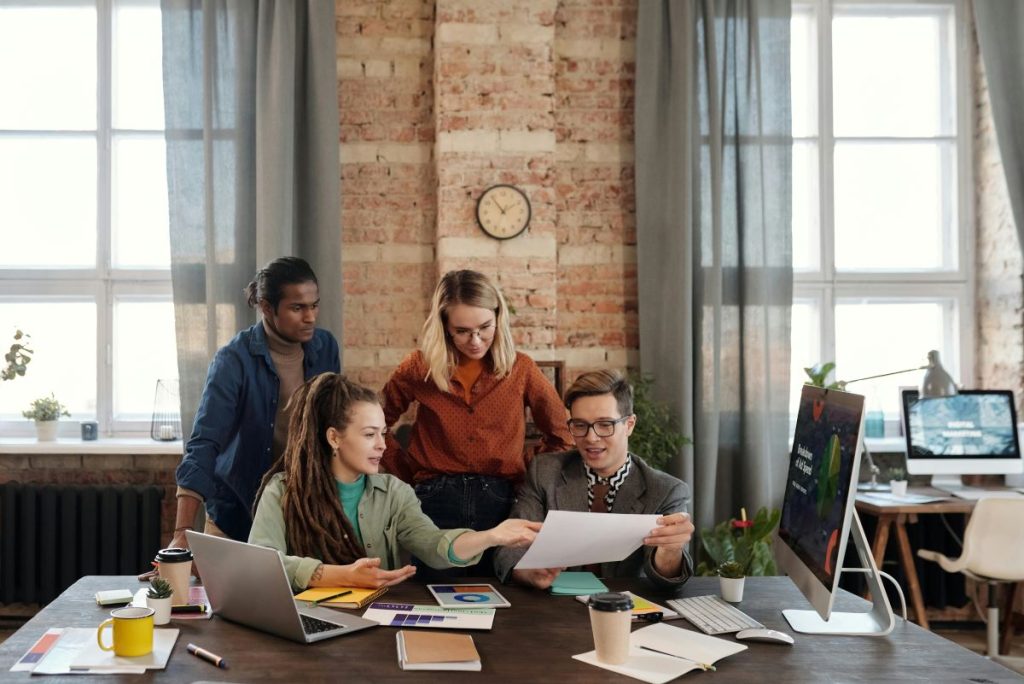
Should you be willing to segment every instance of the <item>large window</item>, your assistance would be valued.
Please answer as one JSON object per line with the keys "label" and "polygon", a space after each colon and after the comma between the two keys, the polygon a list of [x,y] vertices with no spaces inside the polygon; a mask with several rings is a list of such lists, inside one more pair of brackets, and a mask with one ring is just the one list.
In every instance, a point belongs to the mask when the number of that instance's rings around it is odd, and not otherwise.
{"label": "large window", "polygon": [[[848,380],[924,365],[928,350],[939,349],[945,366],[958,381],[970,384],[973,365],[972,229],[970,213],[969,116],[964,6],[958,0],[902,3],[817,0],[793,4],[791,61],[793,120],[793,242],[795,277],[792,340],[793,388],[805,380],[802,368],[820,361],[836,360],[838,380]],[[895,434],[898,417],[898,387],[919,384],[922,371],[851,385],[849,389],[866,395],[868,410],[885,412],[888,434]],[[794,415],[799,391],[792,395]]]}
{"label": "large window", "polygon": [[96,419],[105,435],[148,431],[157,379],[177,377],[169,268],[168,210],[164,151],[160,12],[158,0],[0,0],[0,233],[0,346],[6,353],[16,328],[29,333],[34,354],[25,376],[0,385],[0,428],[4,435],[31,434],[31,425],[20,416],[32,399],[53,393],[71,410],[73,421],[64,421],[61,436],[78,434],[77,420]]}

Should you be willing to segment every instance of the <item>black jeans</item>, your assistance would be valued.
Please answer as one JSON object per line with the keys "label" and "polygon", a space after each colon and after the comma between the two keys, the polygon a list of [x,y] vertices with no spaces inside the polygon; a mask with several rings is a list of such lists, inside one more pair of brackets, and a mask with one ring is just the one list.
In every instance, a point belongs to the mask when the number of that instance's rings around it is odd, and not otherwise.
{"label": "black jeans", "polygon": [[[476,475],[442,475],[415,485],[415,492],[421,503],[422,510],[440,529],[469,528],[478,531],[490,529],[507,519],[515,498],[515,488],[509,480],[490,476]],[[455,578],[471,576],[494,576],[493,550],[488,550],[478,564],[472,566],[435,570],[416,558],[412,559],[418,569],[416,577],[422,581],[445,582]]]}

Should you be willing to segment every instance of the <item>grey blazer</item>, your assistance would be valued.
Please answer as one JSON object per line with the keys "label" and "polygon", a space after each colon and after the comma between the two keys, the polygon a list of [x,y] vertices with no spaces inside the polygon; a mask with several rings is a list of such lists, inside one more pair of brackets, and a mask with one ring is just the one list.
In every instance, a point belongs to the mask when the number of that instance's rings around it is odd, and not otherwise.
{"label": "grey blazer", "polygon": [[[542,522],[549,510],[588,511],[586,472],[579,451],[573,451],[538,455],[532,461],[509,517]],[[652,468],[636,455],[632,455],[633,466],[627,479],[617,492],[612,513],[667,514],[689,511],[690,495],[686,484],[672,476]],[[682,575],[669,579],[657,573],[652,564],[654,548],[643,546],[622,561],[601,564],[601,577],[645,577],[658,587],[669,588],[681,585],[692,575],[692,561],[684,548]],[[504,582],[509,580],[513,568],[525,552],[525,548],[498,548],[495,556],[496,576]]]}

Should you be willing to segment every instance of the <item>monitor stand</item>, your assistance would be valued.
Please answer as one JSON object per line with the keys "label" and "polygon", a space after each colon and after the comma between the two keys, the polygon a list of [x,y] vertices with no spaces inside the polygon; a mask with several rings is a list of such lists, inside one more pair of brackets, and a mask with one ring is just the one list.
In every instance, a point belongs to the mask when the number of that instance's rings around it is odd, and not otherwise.
{"label": "monitor stand", "polygon": [[873,558],[870,552],[866,536],[856,511],[851,512],[852,521],[850,532],[863,568],[843,569],[840,563],[839,572],[861,572],[865,574],[872,602],[871,610],[862,613],[832,612],[828,620],[823,620],[815,610],[803,610],[787,609],[782,611],[784,616],[794,630],[802,633],[819,634],[877,636],[887,636],[895,627],[895,617]]}
{"label": "monitor stand", "polygon": [[951,475],[947,474],[941,475],[936,474],[932,476],[931,483],[931,487],[950,494],[955,495],[959,492],[963,492],[974,488],[968,487],[964,485],[960,475]]}

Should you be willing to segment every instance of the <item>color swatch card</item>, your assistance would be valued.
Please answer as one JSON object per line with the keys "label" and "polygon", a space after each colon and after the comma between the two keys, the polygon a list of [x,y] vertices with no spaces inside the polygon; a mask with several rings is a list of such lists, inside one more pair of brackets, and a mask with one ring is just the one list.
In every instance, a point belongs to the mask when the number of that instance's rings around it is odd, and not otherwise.
{"label": "color swatch card", "polygon": [[492,628],[495,610],[490,608],[476,609],[448,609],[436,606],[425,606],[410,604],[376,602],[371,604],[362,617],[374,621],[383,626],[408,628],[477,629],[488,630]]}
{"label": "color swatch card", "polygon": [[429,584],[428,588],[440,606],[453,609],[468,608],[502,608],[512,606],[491,584]]}

